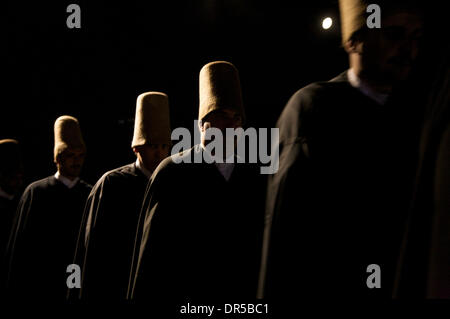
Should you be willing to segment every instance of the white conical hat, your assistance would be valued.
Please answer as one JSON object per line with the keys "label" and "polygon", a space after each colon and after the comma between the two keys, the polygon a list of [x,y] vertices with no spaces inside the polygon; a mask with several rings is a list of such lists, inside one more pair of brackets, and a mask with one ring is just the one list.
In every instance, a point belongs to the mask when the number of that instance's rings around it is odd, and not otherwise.
{"label": "white conical hat", "polygon": [[132,143],[132,147],[148,144],[171,144],[171,134],[169,108],[168,97],[166,94],[159,92],[145,92],[147,93],[140,94],[137,99],[134,132]]}
{"label": "white conical hat", "polygon": [[240,113],[243,119],[245,119],[245,114],[242,97],[239,75],[235,66],[229,62],[223,61],[216,61],[207,64],[201,69],[199,77],[199,112],[198,119],[201,120],[208,114],[213,111],[221,109],[232,109]]}
{"label": "white conical hat", "polygon": [[54,124],[54,160],[56,161],[57,156],[61,153],[68,148],[79,149],[86,150],[86,148],[82,135],[79,123],[75,117],[65,115],[59,117]]}

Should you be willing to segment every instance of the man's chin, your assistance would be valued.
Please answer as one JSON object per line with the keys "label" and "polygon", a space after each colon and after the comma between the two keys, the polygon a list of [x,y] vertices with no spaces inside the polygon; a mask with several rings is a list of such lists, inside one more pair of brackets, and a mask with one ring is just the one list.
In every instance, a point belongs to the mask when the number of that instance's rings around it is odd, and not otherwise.
{"label": "man's chin", "polygon": [[410,73],[408,72],[391,72],[393,73],[386,74],[386,75],[382,77],[382,83],[388,83],[392,86],[396,86],[406,82],[409,78],[410,77]]}
{"label": "man's chin", "polygon": [[74,179],[79,177],[81,173],[81,170],[75,170],[70,172],[70,177],[74,178]]}
{"label": "man's chin", "polygon": [[392,74],[392,78],[393,78],[395,82],[403,82],[407,80],[410,77],[411,73],[411,68],[412,67],[404,65],[406,66],[400,66],[394,69],[391,74]]}
{"label": "man's chin", "polygon": [[158,166],[160,162],[155,162],[157,163],[152,163],[144,164],[144,167],[151,172],[153,172]]}

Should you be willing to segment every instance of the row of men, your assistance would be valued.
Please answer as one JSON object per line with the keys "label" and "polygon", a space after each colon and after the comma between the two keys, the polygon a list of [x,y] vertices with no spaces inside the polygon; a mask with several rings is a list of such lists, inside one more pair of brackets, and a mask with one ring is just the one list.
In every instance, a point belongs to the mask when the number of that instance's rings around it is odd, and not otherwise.
{"label": "row of men", "polygon": [[[54,123],[54,161],[57,167],[56,174],[28,185],[20,199],[7,246],[7,292],[11,298],[36,299],[65,297],[67,290],[67,265],[74,263],[82,266],[82,289],[70,290],[71,299],[76,295],[86,299],[127,297],[131,264],[141,263],[139,243],[134,245],[147,218],[145,208],[141,214],[142,201],[145,197],[144,206],[154,205],[153,186],[163,173],[156,174],[155,169],[170,152],[171,134],[168,96],[160,92],[147,92],[139,96],[137,100],[134,135],[131,146],[137,158],[135,162],[108,172],[92,187],[79,178],[86,153],[86,148],[78,120],[71,116],[61,116]],[[173,241],[155,239],[165,250],[183,259],[197,258],[195,274],[186,277],[186,288],[200,285],[197,277],[210,271],[207,282],[211,288],[225,284],[235,287],[230,280],[235,277],[234,282],[244,282],[249,275],[254,277],[245,294],[254,296],[257,278],[258,255],[262,233],[263,202],[254,195],[263,196],[263,190],[258,168],[252,164],[237,166],[217,163],[215,169],[206,163],[194,166],[172,163],[170,157],[159,168],[158,172],[169,166],[159,192],[165,196],[158,208],[166,211],[158,214],[173,221],[168,228],[166,224],[160,229],[171,229]],[[205,135],[209,126],[221,129],[242,127],[245,117],[238,72],[231,63],[219,61],[207,64],[200,73],[200,91],[199,128],[202,133],[202,145],[206,145]],[[234,263],[224,264],[223,255],[239,254],[242,258],[238,268]],[[203,208],[193,215],[192,203],[196,202],[196,196],[200,196]],[[198,145],[181,156],[207,151]],[[188,183],[176,189],[171,186],[176,179]],[[4,140],[2,144],[9,147],[19,145],[15,140]],[[186,247],[175,249],[176,239],[182,238]],[[203,185],[207,185],[207,191],[199,192]],[[261,190],[257,193],[248,190],[256,188]],[[5,149],[4,156],[13,154]],[[203,286],[199,292],[210,290]],[[228,238],[231,230],[234,238]],[[158,227],[151,233],[156,235]],[[152,249],[159,246],[152,243]],[[235,200],[243,204],[237,206]]]}
{"label": "row of men", "polygon": [[[58,170],[55,175],[31,184],[25,191],[19,203],[7,249],[9,287],[11,296],[66,296],[66,266],[73,262],[82,266],[82,288],[68,291],[88,300],[103,299],[111,300],[160,298],[250,298],[257,297],[280,298],[307,294],[313,298],[327,296],[335,298],[409,296],[450,297],[448,174],[448,78],[448,58],[440,71],[424,123],[422,109],[407,85],[418,52],[423,26],[422,18],[416,7],[397,3],[383,6],[382,29],[368,29],[365,25],[365,2],[360,0],[341,0],[340,4],[343,45],[349,56],[350,68],[330,81],[311,84],[294,94],[278,119],[280,159],[279,171],[265,180],[254,165],[242,163],[188,163],[179,159],[205,153],[207,128],[213,127],[222,130],[244,126],[245,115],[238,73],[232,63],[217,61],[205,65],[200,72],[199,115],[200,144],[185,152],[168,157],[171,143],[168,99],[164,93],[150,92],[138,96],[132,148],[137,157],[136,162],[106,173],[92,188],[78,178],[86,150],[76,118],[64,116],[55,121],[55,160]],[[367,265],[378,264],[382,271],[381,289],[367,289]]]}

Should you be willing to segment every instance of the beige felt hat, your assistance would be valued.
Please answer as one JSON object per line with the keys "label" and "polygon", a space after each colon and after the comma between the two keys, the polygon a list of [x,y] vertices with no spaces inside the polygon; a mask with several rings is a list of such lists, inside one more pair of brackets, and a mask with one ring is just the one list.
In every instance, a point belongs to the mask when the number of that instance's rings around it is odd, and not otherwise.
{"label": "beige felt hat", "polygon": [[1,139],[0,142],[0,148],[13,146],[14,147],[15,147],[19,145],[19,142],[17,140],[13,139]]}
{"label": "beige felt hat", "polygon": [[341,24],[342,43],[346,42],[352,37],[353,33],[363,28],[366,23],[366,10],[368,3],[367,1],[357,0],[339,0],[339,4]]}
{"label": "beige felt hat", "polygon": [[355,32],[361,29],[366,25],[367,21],[366,21],[371,12],[367,13],[367,7],[371,4],[377,4],[380,8],[381,14],[381,18],[398,13],[405,12],[416,13],[420,14],[422,5],[421,6],[421,1],[415,0],[379,0],[375,1],[361,0],[339,0],[341,25],[342,43],[348,41]]}
{"label": "beige felt hat", "polygon": [[132,143],[132,147],[141,146],[147,144],[171,144],[171,134],[169,108],[168,97],[166,94],[159,92],[145,92],[147,93],[140,94],[137,99],[135,120],[134,133]]}
{"label": "beige felt hat", "polygon": [[208,114],[213,111],[223,109],[231,109],[236,111],[241,114],[243,121],[245,118],[245,114],[242,97],[239,75],[235,66],[229,62],[223,61],[217,61],[206,64],[201,70],[199,77],[199,112],[198,119],[201,120]]}
{"label": "beige felt hat", "polygon": [[82,135],[79,123],[77,119],[71,116],[65,115],[59,117],[54,124],[54,160],[56,161],[58,155],[64,151],[69,148],[86,150],[86,148]]}

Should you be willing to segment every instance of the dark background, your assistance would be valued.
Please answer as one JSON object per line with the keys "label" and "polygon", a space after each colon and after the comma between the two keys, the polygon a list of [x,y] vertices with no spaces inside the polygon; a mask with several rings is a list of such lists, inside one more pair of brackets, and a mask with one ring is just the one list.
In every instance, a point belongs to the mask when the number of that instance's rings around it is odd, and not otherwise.
{"label": "dark background", "polygon": [[[214,60],[226,60],[235,64],[240,74],[249,127],[273,127],[283,107],[294,92],[311,82],[330,79],[347,68],[347,57],[340,45],[340,27],[338,1],[262,1],[258,0],[132,1],[113,2],[97,1],[59,1],[52,4],[41,2],[8,2],[2,5],[8,16],[2,29],[7,33],[2,39],[2,96],[0,126],[0,138],[16,138],[21,142],[25,159],[26,183],[55,173],[53,161],[53,123],[58,116],[66,114],[79,118],[88,151],[83,177],[92,184],[107,170],[126,164],[134,160],[131,145],[136,97],[145,91],[160,91],[168,93],[171,111],[172,128],[183,126],[192,130],[198,111],[198,73],[203,65]],[[417,88],[425,91],[439,51],[448,38],[445,2],[428,2],[425,6],[428,28],[417,78],[421,81]],[[68,29],[66,8],[71,2],[81,6],[81,29]],[[327,16],[333,17],[333,27],[327,31],[321,28],[322,19]]]}

